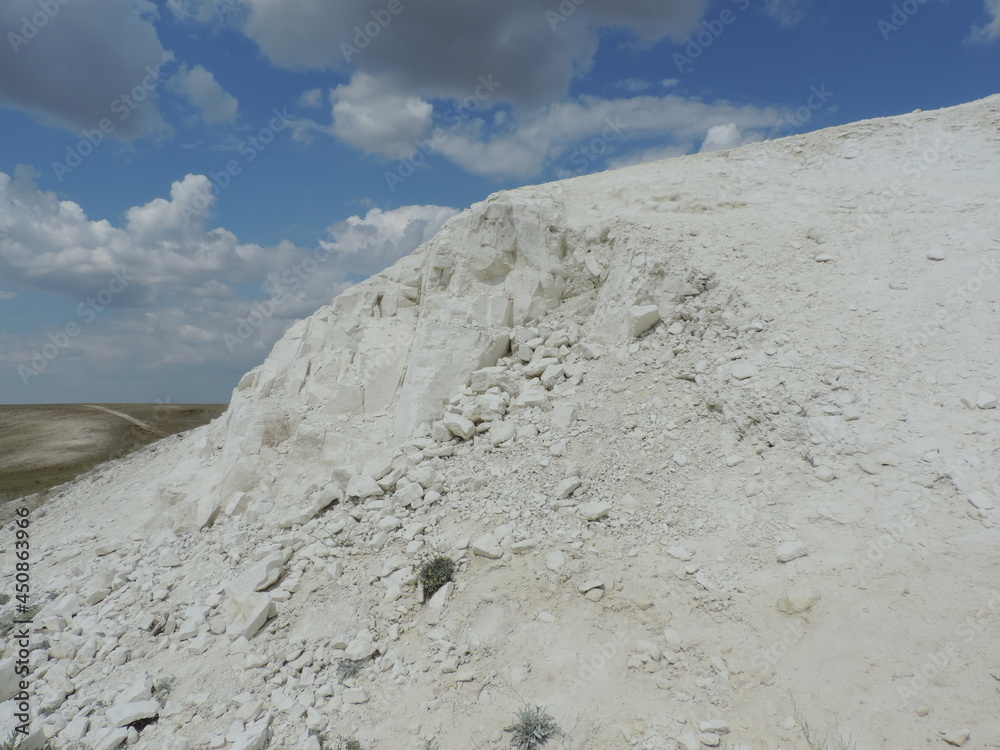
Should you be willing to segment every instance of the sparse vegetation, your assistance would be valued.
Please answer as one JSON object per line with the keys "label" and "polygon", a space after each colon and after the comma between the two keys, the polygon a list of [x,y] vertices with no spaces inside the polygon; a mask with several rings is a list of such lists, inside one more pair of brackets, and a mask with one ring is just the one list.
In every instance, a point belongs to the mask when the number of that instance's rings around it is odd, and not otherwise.
{"label": "sparse vegetation", "polygon": [[365,666],[365,660],[353,660],[344,658],[339,661],[337,667],[337,675],[341,682],[347,679],[353,678],[359,675]]}
{"label": "sparse vegetation", "polygon": [[158,681],[153,688],[153,694],[159,699],[161,703],[164,702],[171,692],[173,688],[174,682],[174,678],[165,678]]}
{"label": "sparse vegetation", "polygon": [[512,734],[510,746],[518,750],[536,750],[542,747],[551,739],[562,734],[554,718],[541,706],[527,706],[516,714],[517,722],[503,730]]}
{"label": "sparse vegetation", "polygon": [[835,750],[857,750],[857,745],[850,737],[845,738],[840,734],[840,730],[836,729],[834,734],[833,741]]}
{"label": "sparse vegetation", "polygon": [[857,750],[857,746],[849,737],[845,739],[838,727],[834,729],[831,738],[831,732],[825,732],[821,739],[816,730],[810,724],[793,700],[793,717],[801,732],[809,750]]}
{"label": "sparse vegetation", "polygon": [[[14,630],[14,611],[6,613],[0,620],[0,636],[5,636]],[[17,613],[18,620],[31,620],[42,608],[42,604],[33,604],[28,606],[26,611]],[[2,746],[0,746],[0,750],[2,750]]]}
{"label": "sparse vegetation", "polygon": [[810,725],[805,717],[800,711],[798,707],[793,700],[793,716],[799,728],[808,747],[812,750],[822,750],[825,744],[825,737],[822,741],[816,736],[813,729]]}
{"label": "sparse vegetation", "polygon": [[[0,750],[15,750],[23,737],[19,735],[16,731],[12,731],[8,736],[7,739],[0,742]],[[40,750],[52,750],[52,744],[48,742],[41,746]]]}
{"label": "sparse vegetation", "polygon": [[10,600],[10,596],[5,593],[0,593],[0,606],[6,605]]}
{"label": "sparse vegetation", "polygon": [[419,573],[419,579],[424,591],[425,601],[429,600],[441,587],[453,580],[456,567],[455,563],[451,558],[444,556],[438,556],[422,564]]}
{"label": "sparse vegetation", "polygon": [[351,528],[347,528],[338,534],[335,541],[335,545],[341,547],[348,548],[356,546],[358,539],[358,535],[357,531]]}
{"label": "sparse vegetation", "polygon": [[341,736],[338,740],[338,745],[337,750],[363,750],[363,747],[360,741],[355,738],[348,738]]}

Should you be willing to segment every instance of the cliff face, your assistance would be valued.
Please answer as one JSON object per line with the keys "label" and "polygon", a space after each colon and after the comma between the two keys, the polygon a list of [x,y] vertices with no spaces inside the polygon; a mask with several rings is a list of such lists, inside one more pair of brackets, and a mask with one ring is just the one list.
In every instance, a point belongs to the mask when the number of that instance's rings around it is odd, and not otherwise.
{"label": "cliff face", "polygon": [[291,328],[265,363],[242,379],[235,393],[225,428],[224,470],[237,476],[223,486],[223,495],[252,488],[260,479],[239,466],[250,456],[271,456],[276,436],[293,440],[312,456],[336,466],[358,464],[370,456],[379,442],[395,445],[414,435],[420,425],[440,416],[444,401],[465,386],[472,371],[493,365],[510,351],[511,327],[535,320],[560,304],[573,270],[568,262],[559,203],[550,197],[499,195],[453,219],[430,243],[392,267],[343,294],[328,307]]}
{"label": "cliff face", "polygon": [[[468,384],[470,375],[512,353],[512,335],[558,311],[573,319],[577,340],[586,332],[594,343],[618,343],[660,321],[659,309],[666,311],[712,284],[711,277],[677,266],[672,247],[655,240],[646,254],[632,236],[634,218],[616,216],[599,203],[569,219],[564,188],[556,184],[495,195],[451,220],[432,241],[392,267],[339,296],[331,305],[291,328],[262,366],[244,376],[235,392],[226,423],[222,467],[228,478],[219,490],[224,497],[253,488],[260,479],[244,466],[250,456],[274,457],[275,440],[291,439],[303,450],[333,466],[360,465],[379,444],[394,446],[420,433],[441,415],[445,401]],[[637,332],[630,309],[656,306],[655,319]],[[624,197],[611,191],[610,205],[621,209]]]}
{"label": "cliff face", "polygon": [[[37,693],[50,710],[37,731],[103,748],[129,733],[116,706],[139,702],[161,717],[140,732],[139,748],[234,747],[319,747],[309,734],[358,735],[367,746],[404,747],[435,739],[443,748],[497,742],[522,701],[547,706],[577,747],[793,746],[826,731],[844,747],[906,747],[931,741],[997,743],[995,656],[1000,650],[996,559],[1000,302],[1000,96],[951,109],[867,122],[720,153],[688,157],[498,194],[451,220],[430,243],[291,328],[264,363],[241,379],[227,414],[205,429],[161,442],[61,491],[38,524],[38,575],[56,596],[36,620],[52,650],[36,649]],[[457,561],[457,580],[428,606],[419,604],[418,569],[437,553]],[[171,697],[145,690],[145,679],[175,679]],[[345,658],[364,667],[354,678],[338,671]],[[216,709],[194,699],[210,687]],[[99,653],[119,668],[101,672]]]}
{"label": "cliff face", "polygon": [[[729,288],[776,314],[824,328],[852,310],[816,310],[824,284],[867,299],[883,287],[891,294],[876,301],[887,314],[905,317],[912,301],[874,268],[891,275],[908,257],[904,244],[915,238],[989,248],[990,230],[973,222],[945,230],[929,212],[954,210],[960,215],[981,206],[995,183],[972,154],[995,154],[995,98],[969,106],[968,124],[934,113],[853,125],[812,135],[498,194],[451,220],[432,241],[411,256],[340,296],[329,306],[291,329],[262,366],[245,375],[233,397],[222,443],[220,494],[224,503],[261,480],[245,466],[252,455],[274,464],[274,447],[288,439],[306,455],[334,466],[361,466],[378,445],[396,446],[441,415],[444,402],[467,384],[471,373],[513,352],[512,335],[550,315],[570,319],[590,341],[613,345],[635,334],[631,308],[656,305],[658,317],[669,320],[678,305],[725,279]],[[913,355],[924,334],[919,330],[897,336],[895,316],[888,331],[870,331],[867,335],[889,334],[887,345]],[[987,196],[971,194],[963,185],[985,178]]]}

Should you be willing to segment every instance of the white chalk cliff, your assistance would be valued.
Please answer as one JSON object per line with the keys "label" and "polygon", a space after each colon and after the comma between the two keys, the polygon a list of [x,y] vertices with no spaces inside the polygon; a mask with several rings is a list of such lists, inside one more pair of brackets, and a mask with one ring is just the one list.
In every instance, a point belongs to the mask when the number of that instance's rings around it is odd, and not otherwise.
{"label": "white chalk cliff", "polygon": [[[526,702],[543,706],[559,722],[567,747],[687,748],[1000,746],[999,410],[1000,378],[1000,95],[951,109],[870,121],[722,152],[686,157],[496,194],[449,221],[432,241],[291,328],[262,365],[242,377],[225,417],[112,464],[56,492],[34,524],[36,592],[52,592],[35,618],[32,689],[39,714],[23,747],[88,748],[332,748],[338,736],[357,737],[365,748],[507,746],[514,711]],[[439,553],[459,562],[454,582],[424,605],[415,577],[422,562]],[[0,666],[0,723],[9,728],[16,708],[8,658]]]}

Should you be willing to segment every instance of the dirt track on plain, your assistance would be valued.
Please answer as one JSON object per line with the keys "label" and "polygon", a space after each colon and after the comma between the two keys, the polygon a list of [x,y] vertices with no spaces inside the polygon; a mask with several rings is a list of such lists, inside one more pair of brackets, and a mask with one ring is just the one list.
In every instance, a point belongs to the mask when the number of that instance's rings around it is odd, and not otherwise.
{"label": "dirt track on plain", "polygon": [[0,502],[46,490],[63,483],[105,461],[122,456],[163,436],[185,431],[205,424],[223,413],[226,405],[140,404],[110,404],[100,405],[71,404],[67,405],[0,405]]}

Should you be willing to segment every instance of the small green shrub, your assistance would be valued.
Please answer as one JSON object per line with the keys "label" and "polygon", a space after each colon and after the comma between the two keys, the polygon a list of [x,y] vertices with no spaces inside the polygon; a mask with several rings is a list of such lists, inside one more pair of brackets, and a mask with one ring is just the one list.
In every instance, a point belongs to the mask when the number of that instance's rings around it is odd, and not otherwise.
{"label": "small green shrub", "polygon": [[561,735],[561,731],[553,717],[549,715],[543,707],[537,706],[533,707],[527,706],[516,714],[518,721],[504,730],[512,734],[511,746],[517,750],[536,750],[546,744],[551,738]]}
{"label": "small green shrub", "polygon": [[[42,604],[30,604],[24,611],[16,612],[13,610],[6,612],[0,619],[0,636],[5,636],[14,630],[15,625],[14,621],[15,617],[21,621],[30,621],[42,608]],[[2,750],[2,745],[0,745],[0,750]]]}
{"label": "small green shrub", "polygon": [[0,606],[6,605],[10,600],[10,596],[5,593],[0,593]]}
{"label": "small green shrub", "polygon": [[363,750],[363,747],[359,740],[355,738],[348,738],[341,736],[338,741],[338,750]]}
{"label": "small green shrub", "polygon": [[174,678],[164,678],[156,683],[153,688],[153,694],[159,699],[162,704],[171,692],[173,688],[174,682]]}
{"label": "small green shrub", "polygon": [[339,660],[337,668],[337,675],[341,682],[347,679],[353,678],[359,675],[365,666],[366,660],[352,660],[347,658]]}
{"label": "small green shrub", "polygon": [[424,591],[425,601],[429,600],[441,587],[453,580],[456,566],[453,560],[445,556],[438,556],[422,564],[419,573],[419,579]]}
{"label": "small green shrub", "polygon": [[359,532],[352,528],[348,528],[338,534],[334,543],[336,546],[344,548],[351,548],[356,546],[359,540]]}

